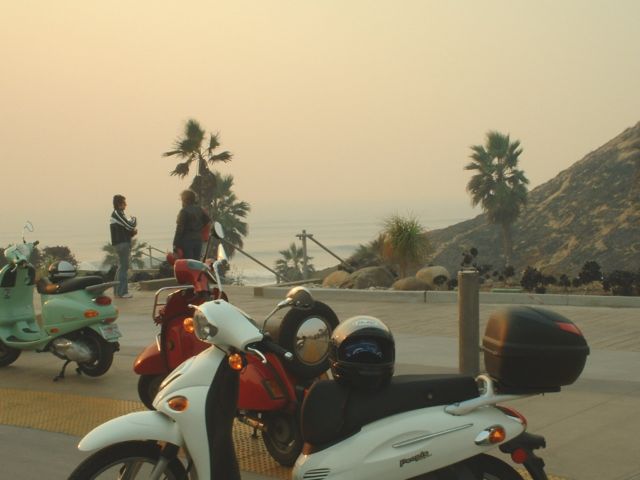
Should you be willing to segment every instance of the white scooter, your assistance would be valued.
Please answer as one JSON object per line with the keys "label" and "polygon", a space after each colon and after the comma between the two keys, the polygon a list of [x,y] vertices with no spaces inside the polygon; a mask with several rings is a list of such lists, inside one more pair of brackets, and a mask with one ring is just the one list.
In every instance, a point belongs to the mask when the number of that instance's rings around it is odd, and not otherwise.
{"label": "white scooter", "polygon": [[[588,346],[574,324],[563,317],[537,309],[520,309],[496,315],[489,322],[484,340],[486,366],[491,375],[479,376],[480,393],[474,378],[460,375],[397,376],[386,387],[374,393],[353,390],[329,380],[317,382],[306,396],[301,422],[306,445],[293,470],[293,478],[298,480],[379,479],[390,480],[401,479],[514,480],[523,478],[514,468],[488,453],[499,448],[516,462],[524,465],[534,480],[545,480],[544,462],[532,452],[546,445],[542,437],[526,433],[526,419],[516,411],[495,404],[529,395],[559,390],[560,386],[573,382],[584,368]],[[102,478],[237,480],[240,476],[232,439],[232,428],[236,410],[239,371],[246,365],[246,355],[255,355],[266,362],[264,352],[269,351],[286,358],[289,354],[263,334],[250,317],[227,302],[216,300],[199,305],[193,318],[196,335],[213,346],[184,362],[164,380],[153,403],[156,411],[135,412],[112,420],[94,429],[81,440],[78,448],[83,451],[98,450],[82,462],[70,476],[69,480],[90,480]],[[314,300],[305,288],[295,287],[274,311],[287,305],[306,309]],[[217,260],[213,266],[216,276],[223,260]],[[530,343],[545,337],[544,346]]]}

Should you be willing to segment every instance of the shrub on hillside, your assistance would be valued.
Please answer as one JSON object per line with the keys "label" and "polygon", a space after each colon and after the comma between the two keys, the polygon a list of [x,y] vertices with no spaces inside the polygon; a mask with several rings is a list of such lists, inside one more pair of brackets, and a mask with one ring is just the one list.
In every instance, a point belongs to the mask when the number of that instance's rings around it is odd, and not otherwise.
{"label": "shrub on hillside", "polygon": [[620,270],[615,270],[604,277],[603,284],[604,291],[611,291],[612,295],[625,296],[630,296],[637,295],[640,290],[640,271],[635,274],[633,272]]}

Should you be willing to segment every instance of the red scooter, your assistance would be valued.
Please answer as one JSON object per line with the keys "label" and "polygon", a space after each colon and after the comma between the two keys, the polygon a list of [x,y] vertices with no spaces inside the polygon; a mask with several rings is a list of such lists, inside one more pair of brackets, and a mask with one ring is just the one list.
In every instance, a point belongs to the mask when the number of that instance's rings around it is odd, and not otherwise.
{"label": "red scooter", "polygon": [[[306,391],[319,378],[323,376],[328,368],[328,347],[331,334],[339,321],[332,308],[316,300],[310,309],[289,309],[280,322],[266,323],[277,311],[293,305],[292,292],[303,287],[296,287],[265,319],[266,330],[283,349],[281,356],[266,352],[266,364],[253,356],[247,356],[249,362],[241,372],[237,418],[262,433],[262,439],[271,456],[283,466],[293,466],[303,446],[299,423],[299,411]],[[174,274],[180,286],[162,288],[156,292],[153,310],[153,321],[161,327],[156,341],[150,344],[135,360],[134,371],[141,376],[138,383],[139,397],[148,409],[153,409],[152,403],[163,379],[182,362],[212,345],[197,339],[193,332],[193,306],[217,299],[228,300],[209,265],[199,261],[181,259],[174,262]],[[166,303],[159,303],[161,295],[169,290],[173,290],[166,298]],[[282,362],[282,356],[291,360]]]}

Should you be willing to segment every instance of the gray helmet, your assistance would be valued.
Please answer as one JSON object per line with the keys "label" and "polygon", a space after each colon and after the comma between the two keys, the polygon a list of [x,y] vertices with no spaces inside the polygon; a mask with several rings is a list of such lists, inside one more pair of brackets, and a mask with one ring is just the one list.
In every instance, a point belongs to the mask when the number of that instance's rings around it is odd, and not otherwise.
{"label": "gray helmet", "polygon": [[55,262],[49,266],[48,273],[49,271],[49,279],[53,282],[58,282],[62,280],[67,278],[71,278],[76,276],[77,272],[76,268],[69,262],[64,260],[60,260]]}

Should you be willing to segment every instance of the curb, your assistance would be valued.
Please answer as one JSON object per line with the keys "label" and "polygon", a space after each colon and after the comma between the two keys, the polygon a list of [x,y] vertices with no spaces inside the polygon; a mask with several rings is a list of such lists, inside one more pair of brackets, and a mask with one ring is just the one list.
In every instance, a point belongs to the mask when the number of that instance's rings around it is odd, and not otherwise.
{"label": "curb", "polygon": [[[480,292],[479,301],[483,304],[493,304],[567,306],[631,308],[640,308],[640,297],[628,297],[584,295],[515,293]],[[312,291],[314,298],[324,301],[340,300],[351,301],[384,302],[440,304],[458,303],[458,291],[405,291],[383,290],[362,290],[306,287]],[[283,298],[290,288],[265,286],[263,287],[253,287],[253,293],[255,297],[273,298]]]}

